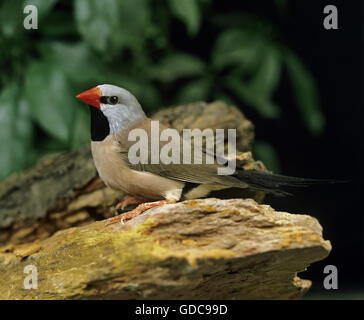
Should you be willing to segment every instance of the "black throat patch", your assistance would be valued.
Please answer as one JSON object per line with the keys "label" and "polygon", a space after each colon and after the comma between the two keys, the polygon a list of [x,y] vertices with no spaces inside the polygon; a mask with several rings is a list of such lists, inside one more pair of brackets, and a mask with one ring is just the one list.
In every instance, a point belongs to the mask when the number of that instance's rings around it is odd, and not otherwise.
{"label": "black throat patch", "polygon": [[89,106],[90,110],[91,118],[91,140],[94,141],[101,141],[103,140],[109,135],[110,131],[109,123],[106,117],[101,110],[93,106]]}

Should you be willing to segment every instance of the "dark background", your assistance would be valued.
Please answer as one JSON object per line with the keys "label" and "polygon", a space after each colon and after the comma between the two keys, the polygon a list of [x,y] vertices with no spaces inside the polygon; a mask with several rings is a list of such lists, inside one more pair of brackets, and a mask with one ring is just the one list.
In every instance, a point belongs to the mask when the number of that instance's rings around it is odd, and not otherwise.
{"label": "dark background", "polygon": [[[288,38],[297,51],[302,55],[316,77],[321,95],[321,102],[327,121],[327,128],[322,138],[309,142],[302,129],[287,121],[283,127],[285,131],[294,133],[295,140],[285,139],[283,134],[278,136],[276,146],[282,153],[282,162],[288,173],[298,169],[306,175],[332,177],[349,181],[347,185],[323,188],[310,194],[308,198],[298,200],[303,208],[318,218],[324,227],[324,236],[332,242],[333,250],[328,259],[313,266],[307,274],[315,280],[315,289],[322,290],[319,275],[325,264],[332,264],[338,267],[339,275],[339,290],[363,289],[364,254],[363,227],[363,207],[361,201],[363,197],[363,172],[362,168],[363,158],[363,66],[363,1],[342,1],[337,3],[339,14],[339,30],[326,31],[322,27],[322,1],[316,1],[305,8],[304,3],[297,4],[294,10],[289,30]],[[310,204],[315,204],[312,209],[309,209]]]}
{"label": "dark background", "polygon": [[[320,293],[330,298],[357,297],[356,290],[361,290],[360,298],[364,298],[363,285],[364,259],[363,218],[363,190],[362,186],[363,176],[363,95],[362,91],[363,85],[363,25],[364,3],[360,1],[289,1],[290,14],[286,20],[277,19],[274,8],[268,4],[262,5],[257,3],[248,8],[255,11],[260,11],[275,21],[284,32],[283,36],[301,57],[313,74],[317,82],[320,94],[321,106],[326,118],[326,129],[320,137],[312,138],[304,127],[296,110],[290,107],[293,103],[292,98],[287,92],[287,79],[283,80],[276,96],[284,110],[280,120],[266,122],[245,108],[244,111],[256,126],[257,139],[269,137],[280,158],[282,173],[289,175],[299,175],[305,177],[334,178],[347,181],[347,184],[313,187],[308,190],[295,192],[295,197],[280,199],[270,197],[267,202],[275,208],[291,212],[307,213],[317,218],[324,229],[324,238],[330,240],[333,248],[329,257],[323,261],[313,264],[301,277],[313,279],[313,289],[306,297],[314,297]],[[339,291],[325,291],[322,284],[324,278],[323,268],[330,263],[338,268],[339,280]],[[327,30],[323,28],[323,8],[328,4],[337,5],[339,17],[339,30]],[[245,10],[249,7],[242,6]]]}

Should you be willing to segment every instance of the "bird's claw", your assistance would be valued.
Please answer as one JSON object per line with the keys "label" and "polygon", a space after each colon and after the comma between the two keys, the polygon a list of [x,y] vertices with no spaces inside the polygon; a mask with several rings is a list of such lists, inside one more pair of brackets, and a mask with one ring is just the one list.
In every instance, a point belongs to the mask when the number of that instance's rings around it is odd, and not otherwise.
{"label": "bird's claw", "polygon": [[105,225],[106,226],[113,224],[119,221],[120,221],[120,224],[124,225],[126,220],[128,220],[124,218],[124,214],[119,214],[121,215],[118,215],[114,217],[110,218],[106,220]]}
{"label": "bird's claw", "polygon": [[167,200],[163,200],[159,201],[146,203],[143,203],[139,205],[134,210],[120,214],[120,215],[107,219],[106,224],[107,225],[113,224],[114,223],[118,221],[120,221],[121,224],[125,224],[125,221],[130,220],[148,210],[155,207],[161,206],[165,204],[168,204],[175,203],[175,201]]}
{"label": "bird's claw", "polygon": [[115,208],[118,210],[124,210],[127,206],[135,204],[139,204],[144,202],[148,202],[146,201],[148,200],[140,197],[135,197],[128,196],[124,197],[124,200],[118,203]]}

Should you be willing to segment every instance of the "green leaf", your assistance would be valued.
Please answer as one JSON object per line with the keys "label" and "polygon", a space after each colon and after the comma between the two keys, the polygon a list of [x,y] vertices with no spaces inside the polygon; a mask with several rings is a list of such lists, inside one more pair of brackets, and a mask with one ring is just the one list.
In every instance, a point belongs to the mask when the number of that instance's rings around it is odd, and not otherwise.
{"label": "green leaf", "polygon": [[201,20],[200,11],[197,0],[169,0],[169,4],[172,12],[177,18],[184,22],[190,35],[194,35],[198,32],[200,25]]}
{"label": "green leaf", "polygon": [[275,173],[280,173],[281,171],[280,161],[277,153],[272,145],[266,142],[260,141],[256,141],[253,145],[253,150],[254,158],[258,160],[261,160],[267,168],[269,170],[274,172]]}
{"label": "green leaf", "polygon": [[42,128],[54,137],[64,142],[69,141],[74,117],[75,108],[77,104],[75,96],[77,93],[72,91],[69,86],[69,83],[61,66],[55,66],[51,64],[34,62],[27,68],[25,78],[25,95],[31,109],[34,118]]}
{"label": "green leaf", "polygon": [[272,101],[274,92],[279,84],[281,69],[281,60],[278,51],[271,45],[266,44],[264,54],[257,69],[251,77],[250,81],[247,82],[246,85],[241,87],[240,90],[245,101],[246,101],[260,113],[263,117],[270,118],[277,118],[280,113],[280,108]]}
{"label": "green leaf", "polygon": [[120,47],[126,46],[134,49],[137,54],[146,54],[143,50],[143,46],[145,42],[145,39],[149,31],[153,32],[153,26],[151,22],[151,1],[147,0],[123,0],[118,2],[119,4],[120,15],[118,20],[120,24],[118,29],[112,33],[112,40],[116,47]]}
{"label": "green leaf", "polygon": [[144,38],[143,36],[149,24],[149,2],[146,0],[125,0],[121,1],[113,0],[106,0],[102,1],[96,0],[75,0],[75,16],[79,32],[90,46],[100,52],[107,54],[106,59],[118,52],[121,48],[126,47],[140,48]]}
{"label": "green leaf", "polygon": [[76,149],[81,146],[89,143],[90,141],[90,117],[88,108],[84,108],[84,106],[79,106],[75,111],[75,116],[72,128],[72,134],[71,147],[72,149]]}
{"label": "green leaf", "polygon": [[70,44],[54,41],[56,42],[48,42],[44,43],[40,46],[40,50],[43,56],[46,57],[48,62],[54,65],[62,66],[62,70],[66,73],[69,78],[77,84],[82,84],[96,82],[100,79],[100,75],[104,74],[104,70],[97,56],[82,42],[74,44]]}
{"label": "green leaf", "polygon": [[75,16],[78,26],[78,28],[83,37],[90,46],[101,52],[105,52],[113,32],[122,31],[117,28],[119,15],[118,5],[116,0],[106,0],[102,1],[94,0],[75,0]]}
{"label": "green leaf", "polygon": [[300,60],[294,53],[287,49],[285,52],[285,60],[293,88],[295,100],[307,129],[314,135],[318,135],[322,133],[325,125],[325,119],[320,109],[318,94],[315,82],[312,76]]}
{"label": "green leaf", "polygon": [[199,101],[206,101],[208,97],[211,86],[211,82],[206,79],[202,78],[203,79],[199,79],[191,81],[181,89],[180,89],[176,99],[177,103],[180,104],[189,103]]}
{"label": "green leaf", "polygon": [[263,40],[257,35],[248,30],[228,29],[220,34],[217,39],[212,54],[212,62],[214,67],[219,70],[229,66],[238,66],[243,69],[252,70],[256,67],[258,61],[262,50]]}
{"label": "green leaf", "polygon": [[18,171],[27,167],[32,159],[31,145],[33,136],[33,127],[29,109],[29,107],[26,102],[22,97],[19,89],[15,83],[11,83],[6,87],[4,88],[0,94],[0,144],[1,148],[0,155],[0,179],[6,178],[10,173]]}
{"label": "green leaf", "polygon": [[232,91],[241,99],[260,113],[263,117],[272,119],[278,117],[280,113],[280,109],[278,105],[271,101],[271,99],[261,94],[257,91],[249,89],[249,85],[245,83],[236,75],[232,74],[224,78],[224,84],[226,88]]}
{"label": "green leaf", "polygon": [[151,78],[156,79],[162,82],[172,82],[178,79],[188,77],[195,76],[203,74],[205,69],[205,65],[203,61],[196,57],[191,55],[180,53],[176,53],[178,54],[169,55],[163,58],[159,64],[153,66],[149,69],[148,73]]}
{"label": "green leaf", "polygon": [[273,45],[267,45],[265,49],[265,53],[261,61],[257,70],[254,74],[249,84],[249,89],[256,93],[258,95],[263,95],[266,99],[271,99],[274,92],[279,84],[281,71],[281,61],[279,53]]}
{"label": "green leaf", "polygon": [[281,66],[281,59],[280,54],[276,47],[276,44],[261,34],[248,30],[230,29],[222,33],[219,37],[213,52],[213,63],[216,69],[220,70],[228,66],[234,66],[231,73],[224,80],[224,86],[260,113],[263,117],[270,118],[277,118],[280,113],[280,108],[272,101],[274,92],[280,80]]}

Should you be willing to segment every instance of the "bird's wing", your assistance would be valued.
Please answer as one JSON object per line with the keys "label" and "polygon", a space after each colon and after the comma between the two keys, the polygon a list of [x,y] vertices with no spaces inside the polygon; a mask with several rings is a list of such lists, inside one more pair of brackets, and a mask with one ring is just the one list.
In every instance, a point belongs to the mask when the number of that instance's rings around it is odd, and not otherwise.
{"label": "bird's wing", "polygon": [[[218,168],[223,168],[224,166],[217,163],[215,160],[213,164],[206,164],[206,158],[214,158],[214,155],[208,154],[202,152],[202,164],[183,164],[182,151],[180,154],[180,164],[170,163],[172,164],[163,164],[160,160],[158,164],[151,164],[151,137],[151,120],[148,119],[136,124],[127,131],[115,136],[118,142],[120,155],[130,168],[134,170],[152,173],[157,175],[176,180],[187,182],[202,184],[216,184],[245,188],[249,185],[233,176],[218,174]],[[128,135],[131,129],[141,129],[145,130],[149,138],[148,145],[148,160],[146,164],[139,163],[135,164],[131,163],[129,154],[129,148],[137,142],[128,140]],[[173,139],[169,142],[159,141],[159,150],[167,144],[173,145],[179,143]],[[159,130],[168,129],[161,124],[160,124]],[[182,149],[182,139],[180,137],[179,144],[181,151]],[[192,163],[195,155],[195,154],[191,154]],[[193,153],[194,147],[192,144],[191,149]]]}

